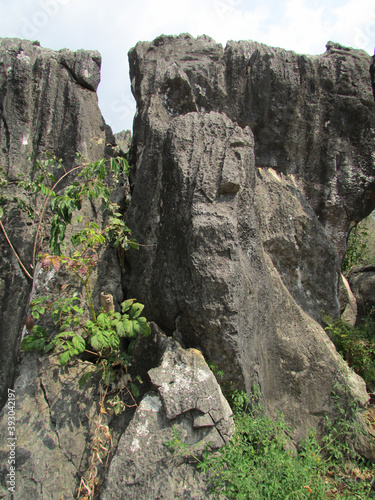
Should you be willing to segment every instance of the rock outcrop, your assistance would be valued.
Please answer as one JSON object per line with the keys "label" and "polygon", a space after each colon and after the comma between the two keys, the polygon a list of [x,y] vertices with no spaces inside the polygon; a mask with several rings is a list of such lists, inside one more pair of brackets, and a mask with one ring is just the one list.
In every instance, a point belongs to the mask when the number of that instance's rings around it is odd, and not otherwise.
{"label": "rock outcrop", "polygon": [[375,265],[370,265],[366,266],[356,266],[351,269],[348,274],[347,277],[349,284],[357,303],[358,312],[358,316],[357,320],[359,321],[367,316],[375,317]]}
{"label": "rock outcrop", "polygon": [[215,377],[207,365],[201,353],[195,350],[185,350],[176,342],[160,333],[154,326],[153,330],[154,340],[164,352],[159,366],[148,371],[153,388],[143,398],[137,409],[134,417],[119,441],[114,459],[112,460],[100,498],[106,500],[121,498],[134,500],[160,497],[172,500],[179,498],[201,499],[210,497],[210,478],[198,473],[192,464],[176,450],[173,454],[166,444],[178,436],[182,443],[189,446],[187,453],[197,457],[209,442],[212,449],[217,449],[227,443],[233,434],[234,427],[231,409],[223,396]]}
{"label": "rock outcrop", "polygon": [[[0,39],[0,164],[10,182],[5,193],[12,195],[14,186],[12,182],[20,176],[26,181],[33,179],[32,162],[27,158],[32,154],[36,159],[45,150],[63,159],[66,168],[70,168],[75,160],[77,151],[93,161],[105,156],[106,141],[111,141],[110,131],[105,124],[98,106],[96,90],[100,80],[101,55],[95,51],[82,51],[72,52],[65,49],[58,52],[42,48],[35,42],[22,41],[18,39]],[[4,234],[0,231],[0,377],[0,404],[4,403],[7,387],[11,387],[15,372],[18,349],[31,283],[25,275],[5,239]],[[30,272],[33,241],[37,220],[33,223],[14,205],[7,206],[5,215],[2,221],[16,250]]]}
{"label": "rock outcrop", "polygon": [[324,412],[332,411],[331,391],[338,385],[345,387],[363,405],[368,400],[363,381],[349,372],[319,324],[324,313],[335,317],[339,314],[338,291],[340,256],[344,253],[349,222],[363,217],[373,206],[374,159],[374,105],[369,69],[371,60],[365,53],[329,43],[325,55],[309,57],[251,42],[229,42],[225,50],[208,37],[192,38],[189,34],[176,37],[161,36],[152,42],[140,42],[129,54],[133,92],[137,101],[133,144],[136,160],[136,177],[127,221],[138,240],[146,246],[137,254],[129,254],[129,293],[145,303],[148,317],[187,346],[200,348],[205,356],[224,370],[226,378],[250,392],[253,384],[260,386],[267,412],[282,410],[297,439],[317,426]]}

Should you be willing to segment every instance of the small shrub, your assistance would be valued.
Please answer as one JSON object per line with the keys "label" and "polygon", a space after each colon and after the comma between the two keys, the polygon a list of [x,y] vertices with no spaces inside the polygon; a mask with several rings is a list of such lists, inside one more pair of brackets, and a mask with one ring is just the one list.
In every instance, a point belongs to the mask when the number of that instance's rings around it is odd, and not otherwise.
{"label": "small shrub", "polygon": [[346,323],[341,319],[334,321],[329,318],[325,318],[327,325],[325,329],[329,333],[330,337],[335,345],[337,350],[352,369],[364,379],[369,388],[375,387],[375,322],[368,316],[360,325],[354,327]]}

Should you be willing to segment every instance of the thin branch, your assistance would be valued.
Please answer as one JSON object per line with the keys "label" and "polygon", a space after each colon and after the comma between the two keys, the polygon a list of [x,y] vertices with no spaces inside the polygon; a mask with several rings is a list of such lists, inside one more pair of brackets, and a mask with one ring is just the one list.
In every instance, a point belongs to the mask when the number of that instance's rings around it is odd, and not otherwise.
{"label": "thin branch", "polygon": [[16,251],[11,242],[1,221],[0,222],[0,226],[8,243],[11,248],[21,267],[29,279],[33,280],[33,276],[29,273],[25,267]]}

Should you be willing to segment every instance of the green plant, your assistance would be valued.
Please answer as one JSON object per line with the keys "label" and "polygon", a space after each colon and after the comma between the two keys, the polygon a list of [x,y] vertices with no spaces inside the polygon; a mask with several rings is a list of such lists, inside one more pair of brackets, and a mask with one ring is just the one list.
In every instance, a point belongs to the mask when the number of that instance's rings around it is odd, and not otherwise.
{"label": "green plant", "polygon": [[325,328],[336,347],[337,351],[341,354],[344,359],[353,370],[363,378],[368,386],[372,387],[375,383],[375,321],[368,315],[360,325],[356,326],[351,326],[340,319],[335,321],[328,317],[324,318],[327,325]]}
{"label": "green plant", "polygon": [[346,253],[342,262],[342,271],[344,274],[348,272],[351,267],[357,265],[363,265],[365,262],[368,245],[368,239],[369,233],[367,225],[365,221],[363,221],[359,224],[358,224],[353,228],[351,230],[348,238],[347,249]]}
{"label": "green plant", "polygon": [[320,445],[313,432],[293,451],[288,436],[289,430],[280,413],[274,421],[266,416],[260,402],[260,393],[256,389],[250,397],[240,391],[235,391],[232,396],[232,405],[236,428],[235,434],[231,442],[219,450],[214,452],[207,445],[200,456],[183,441],[179,432],[174,428],[171,440],[165,444],[170,451],[196,464],[197,469],[206,473],[212,481],[212,491],[215,498],[223,498],[245,500],[282,500],[286,499],[293,500],[308,499],[321,500],[334,497],[345,498],[375,498],[372,488],[374,473],[373,469],[366,466],[360,458],[352,453],[352,448],[344,442],[353,432],[353,416],[356,408],[350,407],[349,412],[341,409],[338,398],[334,396],[337,414],[333,422],[325,418],[326,433]]}
{"label": "green plant", "polygon": [[[122,303],[122,312],[108,311],[96,311],[90,278],[100,258],[100,252],[106,242],[112,242],[113,246],[125,250],[131,247],[138,248],[138,244],[130,237],[130,231],[124,222],[116,204],[111,202],[111,186],[116,184],[117,179],[128,174],[129,167],[125,158],[102,159],[94,163],[86,162],[79,156],[80,164],[61,174],[56,181],[54,173],[63,169],[62,161],[47,153],[42,161],[34,161],[34,179],[29,182],[20,179],[16,184],[20,196],[2,197],[1,202],[6,209],[8,203],[14,202],[32,218],[38,217],[34,238],[31,270],[35,269],[36,253],[40,245],[39,236],[48,208],[52,213],[50,220],[50,253],[45,252],[40,255],[42,269],[53,267],[56,273],[64,271],[69,281],[63,285],[60,296],[54,300],[49,297],[38,297],[33,299],[30,305],[30,313],[26,319],[26,326],[29,333],[22,341],[21,346],[24,350],[38,350],[46,353],[55,349],[59,355],[61,365],[66,364],[72,357],[81,355],[85,352],[93,354],[105,385],[114,384],[116,377],[120,378],[130,364],[135,338],[140,335],[146,336],[151,332],[147,320],[141,314],[144,306],[132,298]],[[99,203],[104,223],[101,227],[83,213],[85,201]],[[39,324],[34,324],[48,312],[53,322],[60,331],[54,335]],[[43,196],[43,203],[34,203],[40,208],[36,211],[26,201],[29,194]],[[85,310],[82,306],[79,291],[81,287],[84,292],[84,301],[90,312],[91,319],[87,319]],[[66,242],[67,226],[71,227],[70,246]],[[68,184],[59,192],[55,191],[69,179]],[[7,241],[11,244],[3,225],[1,225]],[[2,184],[7,185],[6,179],[1,179]],[[28,267],[21,263],[24,270]],[[135,392],[138,387],[133,383]],[[4,208],[0,214],[4,216]]]}

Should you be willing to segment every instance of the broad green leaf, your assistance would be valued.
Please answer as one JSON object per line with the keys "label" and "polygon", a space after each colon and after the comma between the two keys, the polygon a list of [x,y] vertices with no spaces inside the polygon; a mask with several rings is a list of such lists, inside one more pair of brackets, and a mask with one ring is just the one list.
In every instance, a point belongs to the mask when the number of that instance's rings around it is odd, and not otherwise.
{"label": "broad green leaf", "polygon": [[114,334],[110,336],[110,347],[113,349],[117,350],[119,347],[120,343],[120,339],[119,339],[118,335]]}
{"label": "broad green leaf", "polygon": [[134,319],[138,318],[143,310],[144,309],[144,305],[140,303],[134,303],[131,307],[129,314]]}
{"label": "broad green leaf", "polygon": [[90,338],[90,343],[92,347],[95,351],[100,351],[103,347],[104,342],[102,341],[104,340],[102,335],[99,331],[98,334],[94,335]]}
{"label": "broad green leaf", "polygon": [[46,353],[47,353],[51,351],[55,346],[53,343],[54,342],[51,342],[46,345],[45,344],[44,351]]}
{"label": "broad green leaf", "polygon": [[86,345],[85,341],[82,337],[81,335],[75,335],[72,340],[72,342],[76,350],[80,353],[84,352]]}
{"label": "broad green leaf", "polygon": [[137,317],[137,322],[134,328],[138,334],[140,334],[146,337],[150,335],[151,331],[151,329],[145,317],[139,317],[138,319]]}
{"label": "broad green leaf", "polygon": [[60,359],[60,365],[63,366],[67,363],[70,357],[70,355],[69,351],[64,351],[60,356],[59,361]]}
{"label": "broad green leaf", "polygon": [[140,392],[138,386],[132,382],[130,384],[130,389],[132,394],[134,398],[138,398],[140,394]]}
{"label": "broad green leaf", "polygon": [[[115,324],[115,325],[117,333],[118,336],[122,337],[126,337],[127,329],[127,325],[123,323],[125,322],[119,321]],[[126,321],[128,321],[127,319]]]}
{"label": "broad green leaf", "polygon": [[80,378],[79,383],[79,388],[82,389],[82,388],[95,373],[95,371],[88,371]]}
{"label": "broad green leaf", "polygon": [[136,300],[137,299],[129,299],[125,301],[121,304],[122,310],[123,314],[124,313],[130,309],[132,305]]}

